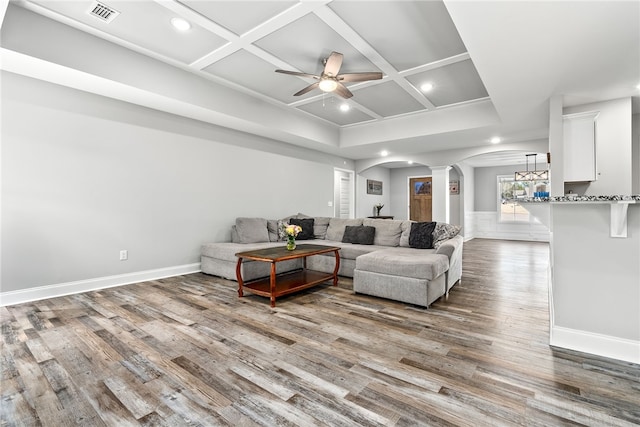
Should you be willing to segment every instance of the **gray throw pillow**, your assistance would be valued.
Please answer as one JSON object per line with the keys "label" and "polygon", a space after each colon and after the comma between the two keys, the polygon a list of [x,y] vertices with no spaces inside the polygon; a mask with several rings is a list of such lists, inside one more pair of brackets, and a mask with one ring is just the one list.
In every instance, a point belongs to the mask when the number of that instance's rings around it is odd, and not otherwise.
{"label": "gray throw pillow", "polygon": [[417,222],[411,224],[411,230],[409,240],[410,247],[420,249],[433,249],[433,232],[436,226],[436,222]]}
{"label": "gray throw pillow", "polygon": [[269,235],[267,225],[267,220],[263,218],[252,218],[240,217],[236,219],[236,228],[240,244],[241,243],[250,243],[269,242]]}
{"label": "gray throw pillow", "polygon": [[329,225],[330,217],[314,217],[314,235],[315,239],[325,239],[327,231]]}
{"label": "gray throw pillow", "polygon": [[399,245],[402,232],[402,225],[403,221],[399,220],[381,219],[364,219],[363,225],[376,227],[374,245],[395,247]]}
{"label": "gray throw pillow", "polygon": [[231,242],[234,243],[240,243],[240,241],[237,230],[236,225],[233,225],[231,228]]}
{"label": "gray throw pillow", "polygon": [[411,228],[411,224],[415,222],[411,220],[406,220],[402,222],[402,233],[400,239],[399,246],[402,247],[410,247],[409,243],[409,239]]}
{"label": "gray throw pillow", "polygon": [[344,243],[349,243],[367,245],[373,245],[376,228],[371,226],[346,226],[342,241]]}
{"label": "gray throw pillow", "polygon": [[270,242],[277,242],[281,240],[280,238],[278,224],[278,220],[267,220],[267,224],[269,239]]}
{"label": "gray throw pillow", "polygon": [[343,237],[346,226],[358,226],[363,225],[363,218],[357,219],[351,219],[331,218],[328,227],[326,236],[326,240],[341,242]]}

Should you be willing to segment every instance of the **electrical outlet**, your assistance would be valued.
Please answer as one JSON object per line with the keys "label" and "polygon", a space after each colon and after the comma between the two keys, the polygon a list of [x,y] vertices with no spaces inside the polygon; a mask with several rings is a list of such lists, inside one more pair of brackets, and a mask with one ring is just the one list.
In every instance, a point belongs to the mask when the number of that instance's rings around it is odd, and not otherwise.
{"label": "electrical outlet", "polygon": [[332,201],[328,201],[328,202],[327,206],[329,207],[333,207],[333,203]]}
{"label": "electrical outlet", "polygon": [[120,253],[120,260],[123,261],[128,259],[128,251],[126,250],[121,250]]}

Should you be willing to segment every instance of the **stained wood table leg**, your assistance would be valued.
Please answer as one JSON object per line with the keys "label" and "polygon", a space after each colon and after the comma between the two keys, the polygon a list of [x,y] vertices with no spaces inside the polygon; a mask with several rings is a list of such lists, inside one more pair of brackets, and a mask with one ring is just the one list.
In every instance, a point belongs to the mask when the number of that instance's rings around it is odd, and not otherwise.
{"label": "stained wood table leg", "polygon": [[340,265],[340,259],[339,250],[334,250],[335,256],[335,265],[333,275],[333,286],[337,286],[338,282],[338,273]]}
{"label": "stained wood table leg", "polygon": [[276,263],[272,261],[271,265],[270,282],[270,304],[272,308],[275,307],[276,293]]}
{"label": "stained wood table leg", "polygon": [[238,283],[238,294],[239,298],[244,296],[243,295],[243,281],[241,271],[242,262],[242,258],[240,257],[239,257],[237,262],[236,271],[236,276]]}

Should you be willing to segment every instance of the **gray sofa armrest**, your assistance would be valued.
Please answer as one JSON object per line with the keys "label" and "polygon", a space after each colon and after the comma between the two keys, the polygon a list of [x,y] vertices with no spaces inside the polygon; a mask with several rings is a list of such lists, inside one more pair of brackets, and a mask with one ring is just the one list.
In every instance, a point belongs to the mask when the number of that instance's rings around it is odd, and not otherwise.
{"label": "gray sofa armrest", "polygon": [[442,244],[435,253],[447,255],[449,258],[449,269],[446,274],[446,290],[447,294],[452,287],[462,278],[462,260],[463,244],[464,240],[462,236],[458,235],[442,243]]}
{"label": "gray sofa armrest", "polygon": [[436,254],[442,254],[447,255],[450,261],[456,252],[460,252],[463,244],[463,237],[459,235],[447,240],[441,244],[439,248],[436,250]]}

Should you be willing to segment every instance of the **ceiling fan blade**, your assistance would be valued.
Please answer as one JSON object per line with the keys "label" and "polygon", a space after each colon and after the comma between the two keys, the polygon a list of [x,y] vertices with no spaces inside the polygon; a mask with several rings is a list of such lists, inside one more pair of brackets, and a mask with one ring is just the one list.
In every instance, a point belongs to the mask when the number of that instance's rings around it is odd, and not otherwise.
{"label": "ceiling fan blade", "polygon": [[300,96],[309,92],[314,89],[319,87],[319,82],[316,82],[304,88],[293,95],[294,96]]}
{"label": "ceiling fan blade", "polygon": [[346,99],[351,98],[354,94],[345,86],[342,83],[338,82],[338,85],[334,91],[337,94]]}
{"label": "ceiling fan blade", "polygon": [[323,72],[324,74],[328,74],[332,76],[337,76],[341,66],[343,59],[343,54],[333,51],[327,60]]}
{"label": "ceiling fan blade", "polygon": [[348,82],[358,82],[365,81],[382,79],[384,73],[378,72],[363,72],[361,73],[350,73],[338,75],[337,78],[339,81]]}
{"label": "ceiling fan blade", "polygon": [[275,72],[292,75],[303,77],[318,79],[320,78],[319,76],[306,73],[277,69]]}

